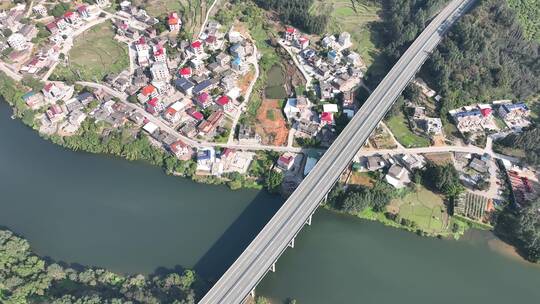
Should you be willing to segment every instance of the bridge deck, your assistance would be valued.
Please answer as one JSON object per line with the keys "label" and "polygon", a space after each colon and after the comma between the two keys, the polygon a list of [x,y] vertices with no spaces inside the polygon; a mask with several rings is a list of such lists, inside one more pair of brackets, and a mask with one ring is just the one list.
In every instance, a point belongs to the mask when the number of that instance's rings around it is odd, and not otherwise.
{"label": "bridge deck", "polygon": [[200,302],[200,304],[210,304],[221,303],[226,304],[241,303],[263,278],[272,265],[276,261],[305,224],[307,220],[315,211],[341,173],[350,162],[355,154],[363,145],[394,102],[414,76],[431,52],[440,41],[444,33],[463,13],[474,0],[452,0],[430,23],[390,71],[307,177],[239,257]]}

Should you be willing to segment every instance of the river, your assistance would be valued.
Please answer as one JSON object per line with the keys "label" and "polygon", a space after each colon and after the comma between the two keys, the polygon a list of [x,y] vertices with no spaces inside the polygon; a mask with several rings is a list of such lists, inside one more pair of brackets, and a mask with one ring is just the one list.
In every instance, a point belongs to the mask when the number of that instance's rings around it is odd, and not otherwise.
{"label": "river", "polygon": [[[160,169],[138,162],[130,162],[113,157],[70,151],[43,140],[17,120],[9,120],[10,110],[4,102],[0,102],[0,224],[27,238],[37,253],[64,262],[98,266],[125,273],[150,273],[161,267],[193,267],[201,276],[212,279],[220,275],[281,205],[282,199],[255,191],[231,191],[224,187],[195,184],[188,180],[164,175]],[[540,298],[540,268],[524,262],[510,254],[501,254],[501,244],[488,233],[473,230],[459,241],[424,238],[379,224],[320,210],[315,215],[312,226],[306,228],[298,237],[294,249],[289,249],[278,262],[276,273],[269,273],[257,289],[257,293],[272,298],[276,303],[288,297],[296,298],[301,303],[317,304],[336,303],[509,303],[536,303]]]}

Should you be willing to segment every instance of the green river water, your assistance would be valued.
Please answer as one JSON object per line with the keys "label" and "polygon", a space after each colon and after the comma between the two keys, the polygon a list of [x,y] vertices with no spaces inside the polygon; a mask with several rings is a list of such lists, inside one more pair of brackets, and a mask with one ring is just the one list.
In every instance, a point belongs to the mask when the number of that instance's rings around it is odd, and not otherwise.
{"label": "green river water", "polygon": [[[224,187],[196,184],[184,179],[167,176],[159,169],[142,163],[130,162],[113,157],[69,151],[43,140],[17,120],[10,120],[10,110],[4,102],[0,103],[0,226],[6,227],[28,239],[36,253],[60,261],[98,266],[125,273],[150,273],[162,267],[179,266],[193,268],[204,278],[215,279],[229,266],[281,205],[281,198],[254,191],[231,191]],[[540,268],[505,253],[508,249],[486,232],[472,231],[459,241],[424,238],[378,224],[319,210],[313,221],[298,237],[294,249],[287,250],[277,264],[277,273],[269,273],[257,289],[257,293],[278,301],[291,297],[308,304],[342,303],[540,303]]]}

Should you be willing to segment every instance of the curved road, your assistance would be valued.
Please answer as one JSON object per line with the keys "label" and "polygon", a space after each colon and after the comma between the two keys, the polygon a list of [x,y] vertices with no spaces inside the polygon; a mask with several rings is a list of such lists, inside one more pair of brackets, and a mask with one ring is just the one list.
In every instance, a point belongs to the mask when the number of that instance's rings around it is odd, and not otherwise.
{"label": "curved road", "polygon": [[214,304],[219,303],[228,304],[241,303],[251,291],[255,288],[309,219],[358,150],[362,147],[371,133],[382,119],[393,103],[412,79],[434,48],[438,45],[444,33],[466,10],[475,0],[452,0],[432,21],[413,43],[379,85],[311,172],[251,243],[199,303],[204,304]]}

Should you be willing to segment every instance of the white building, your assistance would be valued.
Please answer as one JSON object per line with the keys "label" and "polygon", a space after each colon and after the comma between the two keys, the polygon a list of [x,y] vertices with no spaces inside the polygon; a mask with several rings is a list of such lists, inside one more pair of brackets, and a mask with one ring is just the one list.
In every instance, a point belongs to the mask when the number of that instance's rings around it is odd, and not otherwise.
{"label": "white building", "polygon": [[352,45],[351,40],[351,35],[347,32],[343,32],[339,35],[338,42],[342,48],[347,48],[351,46]]}
{"label": "white building", "polygon": [[154,81],[165,81],[169,79],[170,79],[170,75],[169,70],[166,63],[162,62],[155,62],[150,69],[151,74]]}
{"label": "white building", "polygon": [[20,51],[25,50],[28,46],[28,44],[26,38],[22,35],[18,33],[14,33],[8,37],[7,41],[10,47],[11,47],[15,50]]}
{"label": "white building", "polygon": [[41,4],[39,4],[32,7],[32,11],[36,14],[42,16],[42,17],[47,16],[47,9]]}

